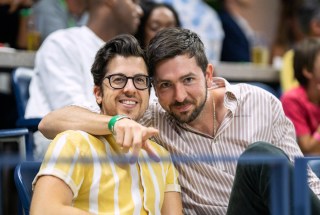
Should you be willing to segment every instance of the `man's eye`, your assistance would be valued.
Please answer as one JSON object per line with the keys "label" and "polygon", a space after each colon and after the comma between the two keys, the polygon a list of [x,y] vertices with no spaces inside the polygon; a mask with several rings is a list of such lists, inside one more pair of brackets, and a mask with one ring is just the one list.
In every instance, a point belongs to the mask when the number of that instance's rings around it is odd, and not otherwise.
{"label": "man's eye", "polygon": [[116,83],[121,83],[125,82],[125,78],[123,77],[117,77],[113,79],[113,82]]}
{"label": "man's eye", "polygon": [[142,77],[136,77],[135,80],[136,84],[137,83],[143,84],[141,83],[146,83],[146,79]]}
{"label": "man's eye", "polygon": [[160,88],[168,88],[172,85],[169,83],[161,83],[160,86]]}
{"label": "man's eye", "polygon": [[184,83],[188,84],[193,82],[194,80],[194,78],[190,77],[184,79]]}

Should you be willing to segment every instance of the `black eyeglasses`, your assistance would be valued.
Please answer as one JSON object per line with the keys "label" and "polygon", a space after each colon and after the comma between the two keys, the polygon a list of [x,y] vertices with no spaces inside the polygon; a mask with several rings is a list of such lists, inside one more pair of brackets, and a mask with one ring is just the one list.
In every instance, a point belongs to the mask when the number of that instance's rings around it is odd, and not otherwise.
{"label": "black eyeglasses", "polygon": [[134,85],[136,89],[141,90],[147,89],[151,87],[151,79],[149,76],[145,75],[141,75],[141,74],[133,76],[134,77],[128,77],[124,75],[120,74],[113,74],[115,75],[110,75],[103,78],[105,79],[109,79],[109,83],[112,88],[115,89],[123,89],[126,85],[128,81],[128,79],[132,79],[133,81],[133,85]]}

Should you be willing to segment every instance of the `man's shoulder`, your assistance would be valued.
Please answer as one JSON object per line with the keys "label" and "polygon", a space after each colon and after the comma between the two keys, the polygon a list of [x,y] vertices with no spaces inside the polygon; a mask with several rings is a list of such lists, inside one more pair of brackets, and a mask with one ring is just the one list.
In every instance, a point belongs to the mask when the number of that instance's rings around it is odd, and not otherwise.
{"label": "man's shoulder", "polygon": [[268,87],[263,86],[250,84],[242,83],[241,84],[237,84],[237,86],[239,90],[238,99],[241,103],[245,102],[250,101],[256,102],[260,104],[259,106],[264,105],[272,105],[279,104],[281,103],[277,91],[272,88],[267,86]]}
{"label": "man's shoulder", "polygon": [[77,53],[79,53],[79,46],[81,45],[81,41],[85,42],[82,35],[84,34],[82,29],[81,28],[83,27],[73,27],[71,28],[58,30],[50,34],[45,40],[41,46],[37,54],[36,58],[40,58],[48,56],[50,56],[56,59],[62,58],[61,57],[61,55],[68,55],[73,56],[77,55],[78,57]]}
{"label": "man's shoulder", "polygon": [[266,84],[258,82],[254,83],[243,83],[239,84],[240,87],[242,92],[248,92],[257,94],[264,95],[276,94],[275,89],[274,89],[270,86]]}
{"label": "man's shoulder", "polygon": [[91,144],[89,143],[94,143],[100,140],[95,136],[83,131],[79,130],[67,130],[57,135],[55,139],[53,140],[58,141],[62,141],[67,142],[74,145],[76,147],[82,148],[87,147]]}
{"label": "man's shoulder", "polygon": [[53,42],[59,44],[64,43],[68,41],[73,41],[76,39],[74,38],[79,38],[84,32],[83,27],[70,27],[72,28],[60,29],[58,30],[53,32],[45,39],[44,44]]}

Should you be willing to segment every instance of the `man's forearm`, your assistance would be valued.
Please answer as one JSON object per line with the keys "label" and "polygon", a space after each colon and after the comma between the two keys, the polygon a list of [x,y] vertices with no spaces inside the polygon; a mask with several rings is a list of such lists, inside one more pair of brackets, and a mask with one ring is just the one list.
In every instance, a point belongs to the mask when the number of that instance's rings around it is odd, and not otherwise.
{"label": "man's forearm", "polygon": [[110,131],[108,129],[109,116],[98,114],[84,108],[76,106],[68,106],[51,112],[44,117],[41,121],[38,127],[42,134],[47,138],[52,139],[58,134],[66,130],[82,130],[91,134],[96,135],[101,135],[110,134]]}
{"label": "man's forearm", "polygon": [[[104,115],[96,113],[84,108],[76,106],[67,106],[51,112],[42,119],[38,127],[41,132],[46,138],[51,139],[55,138],[56,135],[67,130],[81,130],[94,135],[102,135],[111,134],[108,128],[108,124],[111,118],[111,116]],[[133,120],[127,118],[123,118],[114,124],[114,132],[116,135],[116,143],[120,145],[126,152],[131,147],[133,148],[132,153],[133,157],[132,161],[133,163],[138,155],[141,148],[145,149],[152,159],[158,162],[159,158],[153,148],[149,146],[148,139],[153,136],[158,134],[158,130],[151,127],[145,127]]]}

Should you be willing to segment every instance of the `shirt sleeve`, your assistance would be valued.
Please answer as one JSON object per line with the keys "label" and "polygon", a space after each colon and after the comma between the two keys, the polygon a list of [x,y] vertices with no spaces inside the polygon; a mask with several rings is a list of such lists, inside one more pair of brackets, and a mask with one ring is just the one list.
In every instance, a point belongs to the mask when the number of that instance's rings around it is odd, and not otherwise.
{"label": "shirt sleeve", "polygon": [[[155,142],[153,146],[157,148],[158,156],[159,156],[166,159],[166,160],[166,161],[162,163],[165,167],[164,170],[164,175],[165,177],[163,178],[165,183],[164,192],[181,192],[181,189],[178,178],[179,174],[175,167],[169,152],[166,149],[159,145]],[[167,158],[169,159],[168,161]]]}
{"label": "shirt sleeve", "polygon": [[174,165],[171,161],[168,168],[168,170],[166,178],[166,183],[165,192],[181,192],[181,190],[178,179],[178,172],[174,166]]}
{"label": "shirt sleeve", "polygon": [[181,192],[181,189],[178,178],[179,174],[174,165],[170,155],[168,151],[166,151],[163,147],[162,149],[162,153],[164,153],[163,156],[170,156],[170,161],[166,164],[168,164],[167,169],[166,179],[166,183],[165,192]]}
{"label": "shirt sleeve", "polygon": [[84,170],[82,162],[78,162],[81,157],[81,152],[79,148],[73,143],[75,139],[80,140],[79,137],[81,135],[70,135],[75,132],[68,131],[60,134],[51,142],[43,160],[41,167],[32,184],[34,189],[34,187],[37,181],[40,176],[48,175],[57,177],[63,181],[69,186],[73,193],[73,198],[76,198],[84,178]]}

